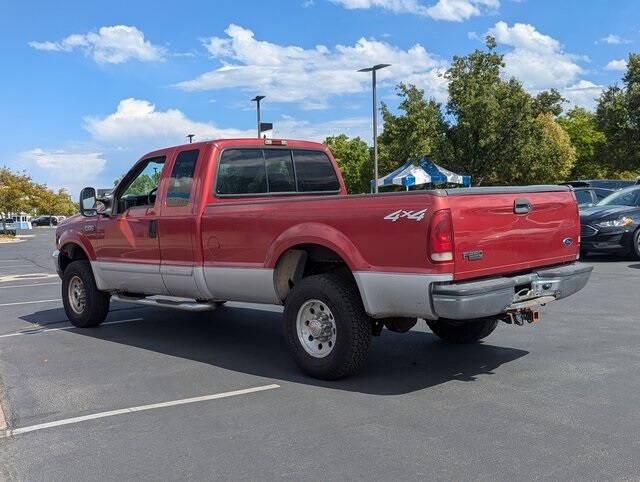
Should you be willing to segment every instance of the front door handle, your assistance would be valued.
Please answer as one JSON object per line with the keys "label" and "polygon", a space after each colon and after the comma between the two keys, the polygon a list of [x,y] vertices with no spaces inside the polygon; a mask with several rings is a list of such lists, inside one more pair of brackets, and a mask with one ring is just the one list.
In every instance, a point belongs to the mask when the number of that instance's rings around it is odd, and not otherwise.
{"label": "front door handle", "polygon": [[517,214],[525,214],[529,213],[532,209],[531,203],[526,199],[516,199],[514,202],[514,213]]}
{"label": "front door handle", "polygon": [[157,234],[157,220],[154,219],[150,221],[149,228],[149,237],[152,238],[156,238]]}

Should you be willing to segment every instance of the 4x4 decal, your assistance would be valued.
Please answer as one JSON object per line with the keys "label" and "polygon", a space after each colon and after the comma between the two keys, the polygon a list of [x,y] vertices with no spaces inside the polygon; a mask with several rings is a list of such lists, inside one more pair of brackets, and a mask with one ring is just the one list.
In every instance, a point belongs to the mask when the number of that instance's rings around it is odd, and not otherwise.
{"label": "4x4 decal", "polygon": [[419,222],[423,219],[426,213],[427,209],[423,209],[418,211],[405,210],[401,209],[391,213],[384,217],[385,220],[389,220],[393,222],[397,221],[398,219],[405,218]]}

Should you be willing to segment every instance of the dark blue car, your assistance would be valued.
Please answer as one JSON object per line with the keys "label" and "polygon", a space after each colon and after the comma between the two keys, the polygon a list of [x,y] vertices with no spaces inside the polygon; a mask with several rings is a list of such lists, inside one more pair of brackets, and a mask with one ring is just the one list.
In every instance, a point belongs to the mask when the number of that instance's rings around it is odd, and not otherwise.
{"label": "dark blue car", "polygon": [[597,205],[580,211],[581,229],[581,252],[586,253],[606,253],[626,255],[631,254],[640,260],[640,186],[633,186],[613,193],[600,201]]}

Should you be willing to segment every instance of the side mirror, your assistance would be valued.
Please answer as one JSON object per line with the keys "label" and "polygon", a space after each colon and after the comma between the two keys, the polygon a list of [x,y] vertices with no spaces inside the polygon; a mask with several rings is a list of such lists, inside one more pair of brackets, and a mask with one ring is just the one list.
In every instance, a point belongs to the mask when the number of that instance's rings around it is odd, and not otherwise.
{"label": "side mirror", "polygon": [[81,190],[79,203],[80,207],[80,212],[82,216],[95,216],[97,213],[96,190],[92,187],[86,187]]}

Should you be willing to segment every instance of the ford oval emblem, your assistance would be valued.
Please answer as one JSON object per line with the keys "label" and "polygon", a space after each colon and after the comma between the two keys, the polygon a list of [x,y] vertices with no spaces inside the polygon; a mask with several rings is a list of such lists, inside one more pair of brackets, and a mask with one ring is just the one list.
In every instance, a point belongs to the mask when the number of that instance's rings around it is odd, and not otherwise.
{"label": "ford oval emblem", "polygon": [[572,238],[568,237],[563,240],[563,244],[566,246],[570,246],[574,243],[573,242]]}

